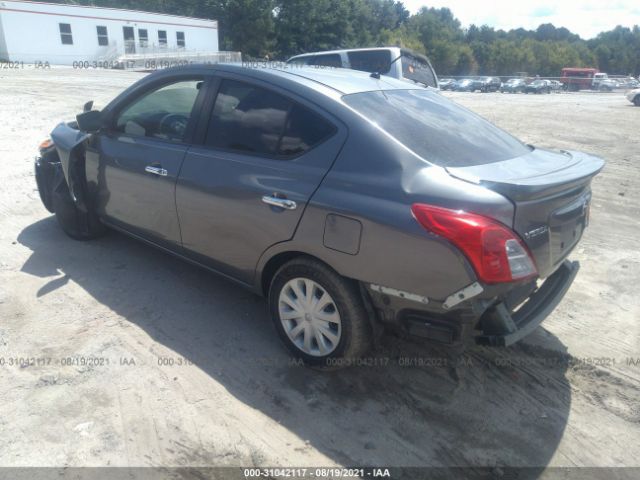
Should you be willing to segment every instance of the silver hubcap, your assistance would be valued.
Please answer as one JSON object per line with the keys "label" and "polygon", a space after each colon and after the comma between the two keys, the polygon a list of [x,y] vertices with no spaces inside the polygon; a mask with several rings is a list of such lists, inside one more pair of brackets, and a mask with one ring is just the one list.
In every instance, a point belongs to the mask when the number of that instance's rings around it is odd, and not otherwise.
{"label": "silver hubcap", "polygon": [[296,278],[287,282],[282,289],[279,296],[279,313],[281,322],[286,333],[294,345],[306,354],[314,356],[325,356],[334,351],[338,345],[341,337],[341,319],[337,308],[332,298],[326,290],[314,281],[304,278]]}

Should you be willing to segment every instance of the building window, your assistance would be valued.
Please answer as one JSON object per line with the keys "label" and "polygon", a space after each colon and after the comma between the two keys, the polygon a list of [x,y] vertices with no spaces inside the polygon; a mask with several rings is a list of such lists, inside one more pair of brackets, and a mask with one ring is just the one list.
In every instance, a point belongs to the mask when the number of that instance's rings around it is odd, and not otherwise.
{"label": "building window", "polygon": [[184,32],[176,32],[177,38],[177,46],[180,47],[185,47],[185,36]]}
{"label": "building window", "polygon": [[63,45],[73,45],[73,39],[72,35],[71,26],[70,24],[60,23],[59,26],[60,33],[61,37],[61,41]]}
{"label": "building window", "polygon": [[158,37],[159,45],[162,46],[167,46],[167,32],[165,31],[158,31]]}
{"label": "building window", "polygon": [[98,44],[100,46],[106,46],[109,44],[108,40],[108,36],[107,27],[105,26],[96,26],[97,30]]}
{"label": "building window", "polygon": [[147,29],[138,29],[139,42],[141,47],[147,47],[148,45],[148,33]]}

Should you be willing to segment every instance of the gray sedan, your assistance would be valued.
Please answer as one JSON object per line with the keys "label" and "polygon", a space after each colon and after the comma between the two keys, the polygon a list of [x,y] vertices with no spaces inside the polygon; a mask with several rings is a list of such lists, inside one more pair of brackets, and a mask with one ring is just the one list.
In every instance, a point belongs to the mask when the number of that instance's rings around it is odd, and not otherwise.
{"label": "gray sedan", "polygon": [[577,273],[577,263],[566,260],[588,223],[592,178],[603,168],[603,160],[580,152],[552,152],[527,145],[434,91],[386,77],[339,69],[253,69],[223,65],[182,67],[153,73],[127,89],[101,111],[92,111],[90,102],[74,122],[60,123],[42,145],[36,163],[36,178],[43,203],[71,237],[83,240],[99,236],[111,227],[224,276],[268,298],[273,323],[290,352],[311,365],[343,365],[363,356],[386,326],[457,348],[473,344],[510,345],[536,328],[562,298]]}

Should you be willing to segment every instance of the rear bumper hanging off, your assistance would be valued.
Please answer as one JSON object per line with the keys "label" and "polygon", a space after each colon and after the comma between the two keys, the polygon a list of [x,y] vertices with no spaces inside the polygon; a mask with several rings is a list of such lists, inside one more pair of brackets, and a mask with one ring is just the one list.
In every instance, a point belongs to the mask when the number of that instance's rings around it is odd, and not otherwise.
{"label": "rear bumper hanging off", "polygon": [[476,342],[483,345],[500,346],[508,346],[515,343],[535,330],[554,309],[563,298],[573,282],[579,269],[579,262],[567,260],[549,277],[541,285],[514,313],[510,314],[504,304],[500,304],[490,309],[482,316],[480,324],[483,332],[480,336],[476,337]]}

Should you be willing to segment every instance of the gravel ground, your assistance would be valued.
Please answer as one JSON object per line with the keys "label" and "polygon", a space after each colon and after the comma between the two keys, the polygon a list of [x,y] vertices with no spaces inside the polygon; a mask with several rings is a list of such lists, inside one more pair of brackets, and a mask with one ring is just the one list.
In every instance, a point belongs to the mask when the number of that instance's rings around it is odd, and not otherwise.
{"label": "gravel ground", "polygon": [[327,373],[293,366],[271,327],[263,300],[217,277],[116,233],[84,244],[66,238],[37,198],[32,162],[38,144],[58,121],[72,118],[89,98],[100,106],[143,75],[132,71],[24,70],[0,70],[0,155],[2,160],[0,210],[0,466],[317,466],[342,465],[427,466],[640,466],[640,304],[635,287],[640,285],[638,127],[640,108],[635,108],[620,94],[575,94],[529,95],[444,93],[530,143],[545,147],[584,150],[606,158],[605,171],[595,179],[591,225],[573,256],[583,268],[564,302],[531,337],[511,349],[475,349],[456,359],[431,346],[392,337],[385,338],[368,366]]}

